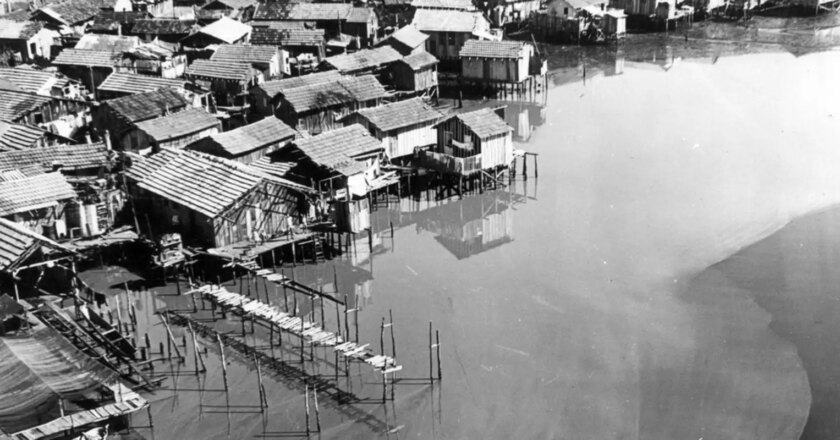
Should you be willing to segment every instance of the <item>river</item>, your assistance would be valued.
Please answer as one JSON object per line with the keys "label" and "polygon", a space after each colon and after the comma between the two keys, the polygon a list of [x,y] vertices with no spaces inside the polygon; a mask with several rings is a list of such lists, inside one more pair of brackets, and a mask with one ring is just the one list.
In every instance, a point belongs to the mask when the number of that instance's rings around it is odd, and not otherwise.
{"label": "river", "polygon": [[[395,386],[395,400],[382,405],[379,376],[364,365],[351,367],[352,376],[337,383],[366,402],[352,406],[370,415],[362,419],[322,400],[322,438],[525,439],[831,439],[840,429],[834,412],[840,400],[838,281],[834,264],[840,260],[840,213],[830,208],[840,201],[840,83],[840,54],[820,46],[818,51],[759,43],[716,44],[701,39],[717,27],[710,25],[691,31],[691,40],[670,36],[640,37],[617,49],[543,47],[551,62],[552,77],[545,108],[511,105],[528,122],[519,127],[517,147],[539,154],[539,177],[516,181],[510,188],[442,203],[409,200],[378,213],[382,224],[394,223],[394,235],[384,226],[369,256],[367,238],[358,240],[356,253],[321,265],[295,268],[296,279],[331,289],[334,271],[341,291],[358,294],[360,339],[378,348],[381,318],[393,311],[401,382]],[[228,369],[232,390],[227,399],[222,391],[218,352],[213,341],[207,341],[209,373],[195,377],[190,358],[151,398],[154,429],[136,428],[146,438],[296,438],[304,428],[303,394],[282,377],[266,377],[269,405],[266,415],[259,413],[255,373],[248,359],[233,356]],[[407,379],[428,378],[428,322],[440,331],[443,381],[432,386]],[[183,297],[137,295],[143,323],[156,324],[151,309],[189,306]],[[117,287],[126,274],[112,268],[87,273],[91,282]],[[233,320],[217,326],[238,333],[239,325]],[[137,415],[135,425],[149,424],[144,415]]]}

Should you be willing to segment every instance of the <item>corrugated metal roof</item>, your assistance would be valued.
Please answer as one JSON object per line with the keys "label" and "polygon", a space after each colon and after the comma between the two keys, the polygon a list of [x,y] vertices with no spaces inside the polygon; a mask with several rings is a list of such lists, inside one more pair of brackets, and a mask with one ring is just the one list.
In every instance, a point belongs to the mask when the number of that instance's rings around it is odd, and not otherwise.
{"label": "corrugated metal roof", "polygon": [[64,48],[52,62],[53,64],[58,65],[84,66],[91,67],[114,67],[120,54],[114,53],[107,51],[88,50],[71,48]]}
{"label": "corrugated metal roof", "polygon": [[329,71],[314,73],[297,77],[293,77],[277,80],[267,81],[261,84],[257,87],[262,89],[267,95],[273,97],[287,90],[299,87],[322,84],[333,82],[338,80],[342,76],[337,70],[329,70]]}
{"label": "corrugated metal roof", "polygon": [[230,44],[234,43],[241,39],[250,33],[252,29],[251,26],[224,16],[218,20],[200,29],[199,32],[212,37],[220,41]]}
{"label": "corrugated metal roof", "polygon": [[195,20],[165,19],[151,19],[137,20],[133,25],[131,29],[131,33],[138,34],[163,35],[187,35],[191,33],[196,26]]}
{"label": "corrugated metal roof", "polygon": [[411,55],[407,56],[400,61],[403,62],[416,71],[426,67],[434,65],[440,62],[438,59],[429,53],[425,51],[421,51]]}
{"label": "corrugated metal roof", "polygon": [[210,78],[217,78],[235,80],[245,80],[253,76],[254,70],[249,63],[245,63],[225,62],[201,59],[197,59],[186,69],[185,76],[196,76]]}
{"label": "corrugated metal roof", "polygon": [[103,101],[102,106],[108,106],[109,108],[128,122],[137,122],[161,116],[169,112],[179,111],[189,105],[190,101],[174,90],[169,88],[165,88],[156,91],[139,93],[109,100]]}
{"label": "corrugated metal roof", "polygon": [[109,153],[104,143],[93,143],[91,144],[65,145],[58,145],[14,151],[0,152],[0,170],[20,169],[35,166],[48,170],[52,170],[54,166],[60,166],[68,170],[96,168],[106,165],[109,161],[108,157]]}
{"label": "corrugated metal roof", "polygon": [[276,2],[259,3],[254,14],[254,20],[281,20],[314,21],[346,20],[353,8],[352,4],[338,3],[298,3]]}
{"label": "corrugated metal roof", "polygon": [[479,137],[483,139],[489,137],[509,132],[513,130],[496,112],[488,108],[484,108],[477,110],[463,113],[459,113],[453,116],[459,119]]}
{"label": "corrugated metal roof", "polygon": [[325,33],[323,29],[278,29],[270,27],[261,27],[255,26],[251,36],[250,43],[260,45],[285,46],[319,46],[325,44]]}
{"label": "corrugated metal roof", "polygon": [[236,201],[251,191],[263,181],[261,175],[241,164],[224,159],[186,150],[171,150],[165,149],[144,160],[136,162],[128,171],[128,176],[137,181],[139,187],[212,218],[218,216]]}
{"label": "corrugated metal roof", "polygon": [[192,134],[216,126],[220,125],[219,121],[215,116],[200,108],[192,108],[164,116],[136,123],[138,129],[144,132],[154,139],[159,142]]}
{"label": "corrugated metal roof", "polygon": [[43,28],[43,23],[35,21],[17,21],[7,20],[0,17],[0,39],[20,39],[27,40],[33,36]]}
{"label": "corrugated metal roof", "polygon": [[164,88],[184,88],[188,81],[181,79],[168,79],[155,76],[114,72],[99,86],[98,90],[103,91],[125,93],[133,94],[153,91]]}
{"label": "corrugated metal roof", "polygon": [[39,94],[46,96],[50,96],[51,88],[55,85],[63,86],[69,82],[70,80],[62,75],[54,72],[48,72],[26,67],[17,67],[13,68],[0,68],[0,78],[5,79],[14,84],[24,91]]}
{"label": "corrugated metal roof", "polygon": [[294,110],[299,113],[315,109],[319,109],[352,102],[363,102],[388,96],[387,90],[371,75],[359,76],[343,77],[333,82],[289,89],[284,92],[284,97],[291,105]]}
{"label": "corrugated metal roof", "polygon": [[369,123],[385,132],[432,121],[436,121],[442,118],[442,114],[430,106],[424,103],[422,99],[418,98],[413,98],[408,100],[392,103],[376,107],[359,110],[357,113],[369,121]]}
{"label": "corrugated metal roof", "polygon": [[480,12],[470,12],[455,10],[418,9],[415,13],[412,23],[418,30],[425,32],[452,32],[471,33],[475,31],[486,32],[489,30],[489,23]]}
{"label": "corrugated metal roof", "polygon": [[411,5],[416,8],[421,9],[425,8],[430,9],[463,10],[461,11],[476,11],[477,9],[471,0],[412,0]]}
{"label": "corrugated metal roof", "polygon": [[0,151],[20,150],[29,148],[35,145],[37,141],[46,136],[46,132],[39,128],[27,125],[11,123],[6,121],[0,121]]}
{"label": "corrugated metal roof", "polygon": [[356,160],[357,157],[383,150],[383,145],[379,140],[370,135],[364,127],[358,124],[330,131],[304,139],[294,141],[294,146],[316,164],[329,168],[348,176],[363,171],[366,167],[364,163]]}
{"label": "corrugated metal roof", "polygon": [[470,39],[465,42],[459,53],[460,57],[497,58],[502,58],[517,59],[524,56],[524,49],[525,43],[518,41],[495,41]]}
{"label": "corrugated metal roof", "polygon": [[58,201],[76,198],[76,194],[72,187],[61,173],[53,172],[31,176],[21,179],[0,182],[0,217],[53,205]]}
{"label": "corrugated metal roof", "polygon": [[225,44],[218,47],[210,59],[211,61],[226,62],[251,63],[270,63],[274,57],[278,56],[279,52],[276,46],[264,45],[229,45]]}
{"label": "corrugated metal roof", "polygon": [[297,136],[297,132],[277,118],[271,116],[251,124],[246,125],[233,130],[209,136],[220,148],[232,156],[237,156],[248,153],[271,144],[293,139]]}
{"label": "corrugated metal roof", "polygon": [[136,36],[129,36],[102,34],[84,34],[73,48],[83,50],[108,51],[115,53],[129,52],[141,44],[141,40]]}
{"label": "corrugated metal roof", "polygon": [[425,44],[425,42],[430,36],[421,32],[413,26],[408,25],[401,28],[388,37],[390,39],[410,49],[413,49]]}
{"label": "corrugated metal roof", "polygon": [[44,104],[51,102],[52,98],[47,97],[31,93],[19,92],[7,90],[0,90],[0,120],[5,120],[15,122],[33,110]]}
{"label": "corrugated metal roof", "polygon": [[394,62],[402,58],[401,54],[391,46],[383,46],[371,49],[363,49],[353,53],[334,56],[325,58],[324,62],[332,66],[343,73],[351,73],[384,66]]}

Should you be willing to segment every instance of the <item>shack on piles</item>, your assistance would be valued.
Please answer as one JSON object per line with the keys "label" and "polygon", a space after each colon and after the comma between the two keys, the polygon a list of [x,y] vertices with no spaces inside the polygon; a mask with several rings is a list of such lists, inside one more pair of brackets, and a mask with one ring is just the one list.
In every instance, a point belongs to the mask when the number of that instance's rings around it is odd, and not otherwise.
{"label": "shack on piles", "polygon": [[372,135],[381,141],[387,157],[392,160],[413,155],[416,149],[433,145],[437,142],[437,131],[435,124],[443,117],[441,113],[425,103],[419,98],[406,100],[371,108],[363,109],[348,115],[343,120],[346,125],[359,124],[369,130]]}
{"label": "shack on piles", "polygon": [[102,102],[94,115],[93,126],[98,129],[100,133],[108,132],[113,146],[118,149],[122,149],[126,146],[139,144],[138,139],[128,140],[133,136],[137,137],[137,123],[143,121],[159,117],[184,110],[190,106],[191,102],[175,90],[166,88],[150,92],[138,93]]}
{"label": "shack on piles", "polygon": [[285,233],[288,228],[297,224],[308,210],[306,195],[299,185],[271,176],[241,163],[193,151],[165,149],[147,158],[132,155],[132,165],[128,171],[130,194],[141,213],[146,211],[159,230],[151,231],[155,234],[179,232],[187,243],[210,247],[220,247],[242,242],[254,242]]}
{"label": "shack on piles", "polygon": [[190,145],[189,149],[211,154],[243,163],[248,164],[262,157],[283,147],[297,137],[297,132],[277,118],[270,116],[259,121],[226,132],[215,134],[196,141]]}
{"label": "shack on piles", "polygon": [[486,108],[452,115],[437,123],[437,143],[432,149],[421,151],[421,164],[443,173],[468,176],[487,170],[497,170],[509,166],[513,159],[512,128],[493,110]]}

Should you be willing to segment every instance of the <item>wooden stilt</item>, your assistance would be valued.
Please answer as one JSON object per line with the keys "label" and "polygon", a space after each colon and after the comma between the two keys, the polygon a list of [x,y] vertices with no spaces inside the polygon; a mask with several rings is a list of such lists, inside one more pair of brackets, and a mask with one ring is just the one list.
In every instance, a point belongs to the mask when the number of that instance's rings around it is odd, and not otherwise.
{"label": "wooden stilt", "polygon": [[389,316],[390,324],[389,322],[391,340],[392,350],[392,358],[396,359],[397,353],[396,355],[395,341],[394,328],[393,315],[391,310],[389,308]]}
{"label": "wooden stilt", "polygon": [[440,346],[439,331],[437,330],[435,331],[436,337],[436,350],[438,377],[438,381],[442,380],[441,365],[440,350]]}
{"label": "wooden stilt", "polygon": [[217,334],[217,339],[219,346],[222,366],[223,378],[224,387],[226,394],[229,392],[228,381],[226,366],[226,361],[225,356],[224,347],[223,343],[219,334]]}
{"label": "wooden stilt", "polygon": [[432,321],[429,324],[429,375],[430,383],[434,383],[433,360],[433,351],[434,347],[432,329]]}
{"label": "wooden stilt", "polygon": [[306,432],[307,437],[311,434],[310,422],[310,418],[309,395],[309,389],[308,385],[305,385],[305,410]]}
{"label": "wooden stilt", "polygon": [[160,314],[158,315],[161,321],[165,326],[168,337],[168,350],[169,358],[173,357],[172,356],[171,350],[173,347],[180,361],[184,362],[184,358],[178,349],[177,344],[171,331],[168,321],[165,316],[165,311],[164,314]]}
{"label": "wooden stilt", "polygon": [[317,390],[315,386],[313,386],[313,395],[315,411],[316,424],[316,428],[318,432],[321,432],[320,414],[318,401]]}

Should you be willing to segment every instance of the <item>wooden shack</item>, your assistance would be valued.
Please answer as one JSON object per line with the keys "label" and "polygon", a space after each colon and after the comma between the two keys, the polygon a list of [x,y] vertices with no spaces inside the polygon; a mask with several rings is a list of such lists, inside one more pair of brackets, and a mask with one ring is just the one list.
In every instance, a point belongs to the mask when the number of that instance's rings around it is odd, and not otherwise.
{"label": "wooden shack", "polygon": [[294,76],[277,80],[267,81],[251,89],[251,95],[259,113],[264,116],[274,116],[280,103],[280,96],[287,91],[298,87],[311,86],[336,82],[342,75],[336,70],[328,70],[323,72],[319,72],[301,76]]}
{"label": "wooden shack", "polygon": [[387,44],[391,46],[405,56],[421,52],[425,52],[425,43],[429,35],[419,31],[415,26],[404,26],[396,31],[392,34],[380,44]]}
{"label": "wooden shack", "polygon": [[89,104],[83,101],[43,96],[28,92],[0,89],[0,120],[16,123],[37,126],[58,135],[71,139],[80,130],[88,126]]}
{"label": "wooden shack", "polygon": [[251,163],[264,156],[280,149],[296,137],[297,132],[277,118],[270,116],[258,121],[226,132],[214,134],[199,140],[189,145],[188,149],[199,151],[247,164]]}
{"label": "wooden shack", "polygon": [[226,62],[197,59],[186,70],[185,77],[192,80],[198,85],[213,92],[218,105],[245,108],[249,106],[248,94],[251,87],[263,82],[262,72],[253,68],[250,63]]}
{"label": "wooden shack", "polygon": [[0,180],[0,217],[22,224],[33,231],[40,232],[47,228],[54,227],[60,231],[66,230],[65,215],[65,205],[77,197],[76,193],[63,175],[57,172],[45,173],[38,173],[27,176],[18,171],[13,173],[5,172]]}
{"label": "wooden shack", "polygon": [[239,20],[245,22],[249,21],[252,17],[257,1],[255,0],[210,0],[201,7],[197,12],[197,16],[202,20],[211,20],[218,19],[222,17],[227,17]]}
{"label": "wooden shack", "polygon": [[495,27],[503,27],[512,23],[520,23],[529,18],[531,14],[539,11],[541,6],[541,0],[490,0],[487,7],[491,21]]}
{"label": "wooden shack", "polygon": [[340,126],[339,118],[353,111],[378,105],[388,94],[382,85],[371,75],[342,77],[326,83],[289,88],[279,95],[276,116],[298,131],[304,130],[312,134],[316,134],[327,131]]}
{"label": "wooden shack", "polygon": [[99,87],[99,99],[104,100],[112,99],[139,93],[149,92],[165,88],[176,90],[183,95],[187,95],[187,87],[188,81],[184,79],[168,79],[157,76],[115,72],[108,76]]}
{"label": "wooden shack", "polygon": [[[104,101],[100,105],[93,117],[93,125],[101,133],[108,132],[115,148],[122,149],[126,145],[137,145],[137,135],[133,132],[137,131],[137,123],[184,110],[192,105],[190,101],[173,89],[166,88],[150,92],[139,93]],[[132,138],[136,139],[134,141],[128,140]]]}
{"label": "wooden shack", "polygon": [[131,28],[128,34],[138,36],[148,43],[156,40],[172,44],[177,43],[181,40],[192,34],[194,30],[200,27],[194,20],[184,20],[169,18],[161,18],[159,19],[147,19],[137,20]]}
{"label": "wooden shack", "polygon": [[67,0],[62,2],[46,4],[34,11],[31,16],[33,20],[44,22],[47,27],[61,32],[63,40],[68,43],[76,41],[79,36],[83,35],[102,9],[113,8],[113,4],[102,0]]}
{"label": "wooden shack", "polygon": [[486,108],[452,115],[437,124],[437,144],[431,149],[423,152],[423,165],[447,174],[469,176],[485,170],[498,170],[509,166],[513,159],[512,128],[493,110]]}
{"label": "wooden shack", "polygon": [[0,46],[8,49],[12,51],[17,62],[20,63],[29,63],[34,62],[36,58],[47,59],[51,58],[51,48],[53,44],[53,40],[58,36],[57,32],[44,28],[43,23],[35,21],[26,21],[18,22],[4,19],[0,15]]}
{"label": "wooden shack", "polygon": [[25,124],[20,124],[4,121],[0,121],[0,153],[7,151],[11,151],[28,150],[34,148],[42,148],[60,142],[69,142],[70,140],[54,134],[41,128]]}
{"label": "wooden shack", "polygon": [[212,61],[230,63],[240,63],[249,64],[260,71],[265,79],[282,78],[282,67],[285,63],[282,53],[277,46],[269,45],[229,45],[225,44],[217,47],[210,59]]}
{"label": "wooden shack", "polygon": [[143,150],[149,148],[154,152],[158,152],[163,148],[175,149],[182,148],[199,140],[219,133],[221,129],[221,123],[215,116],[200,108],[190,108],[185,110],[156,118],[142,121],[136,123],[136,130],[132,131],[130,135],[123,138],[123,148],[127,150]]}
{"label": "wooden shack", "polygon": [[362,125],[354,124],[314,136],[297,139],[280,151],[280,156],[297,165],[289,173],[306,179],[305,183],[314,182],[318,191],[334,198],[348,199],[356,197],[366,197],[370,183],[380,174],[380,164],[383,152],[382,142],[375,138]]}
{"label": "wooden shack", "polygon": [[416,149],[433,145],[437,142],[437,131],[435,124],[443,117],[441,113],[425,103],[419,98],[406,100],[371,108],[360,110],[349,115],[344,120],[345,125],[359,124],[369,130],[372,135],[381,141],[387,157],[392,160],[406,157],[414,154]]}
{"label": "wooden shack", "polygon": [[100,84],[113,72],[121,57],[121,54],[116,54],[110,51],[85,50],[81,49],[72,49],[66,48],[56,56],[52,63],[57,66],[59,71],[68,77],[79,80],[87,89],[95,95]]}
{"label": "wooden shack", "polygon": [[352,53],[333,56],[324,59],[323,64],[327,69],[331,68],[337,70],[343,74],[352,74],[356,75],[365,74],[378,74],[387,69],[395,62],[402,59],[403,55],[391,46],[382,46],[377,48],[367,49],[363,49]]}
{"label": "wooden shack", "polygon": [[253,22],[253,31],[251,37],[251,44],[277,47],[280,51],[283,62],[281,69],[285,75],[300,74],[305,71],[313,70],[326,56],[325,34],[323,29],[313,29],[306,26],[304,22]]}
{"label": "wooden shack", "polygon": [[0,68],[0,78],[7,81],[25,92],[33,93],[44,96],[71,99],[82,99],[83,95],[79,81],[69,78],[61,73],[37,69],[27,66],[21,66],[12,68]]}
{"label": "wooden shack", "polygon": [[357,48],[369,47],[374,43],[378,25],[377,17],[372,8],[344,3],[319,3],[299,2],[291,3],[268,2],[258,4],[253,17],[255,23],[262,21],[313,22],[317,28],[324,29],[328,39],[339,37],[342,34],[352,37],[356,44]]}
{"label": "wooden shack", "polygon": [[393,85],[398,91],[413,92],[419,94],[429,92],[434,95],[438,85],[438,74],[437,67],[439,60],[424,50],[419,52],[409,55],[394,63],[391,68]]}
{"label": "wooden shack", "polygon": [[455,10],[450,11],[430,9],[418,9],[415,14],[412,23],[418,30],[431,36],[426,41],[426,51],[438,58],[449,71],[455,69],[461,48],[467,40],[479,38],[486,38],[490,35],[490,22],[480,13]]}
{"label": "wooden shack", "polygon": [[149,213],[159,232],[179,232],[186,243],[210,247],[219,247],[241,242],[256,242],[266,238],[285,233],[289,227],[299,223],[306,198],[295,185],[287,184],[281,179],[272,178],[243,164],[214,156],[186,150],[163,150],[146,159],[135,156],[127,174],[130,180],[129,192],[138,210]]}
{"label": "wooden shack", "polygon": [[503,41],[467,40],[459,53],[461,61],[461,77],[466,80],[482,82],[520,83],[529,77],[529,70],[531,59],[534,53],[533,45],[517,41]]}

